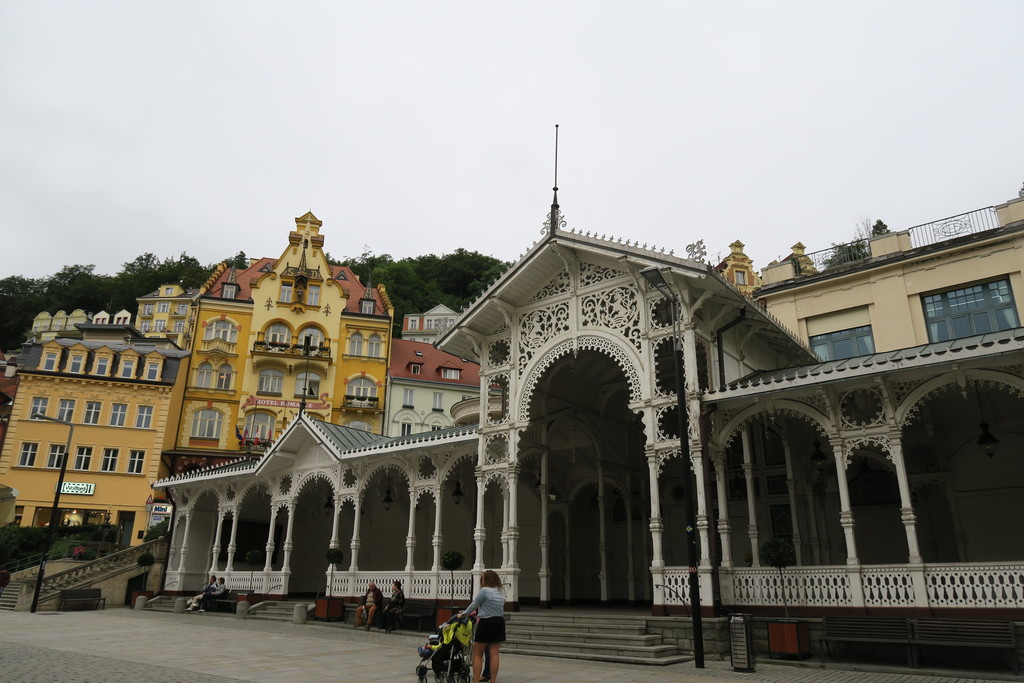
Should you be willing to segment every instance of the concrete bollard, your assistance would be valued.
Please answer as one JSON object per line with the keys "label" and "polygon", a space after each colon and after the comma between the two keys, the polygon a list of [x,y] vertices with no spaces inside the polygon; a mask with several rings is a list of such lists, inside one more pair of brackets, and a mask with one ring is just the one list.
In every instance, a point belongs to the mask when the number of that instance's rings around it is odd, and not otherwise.
{"label": "concrete bollard", "polygon": [[242,600],[237,603],[236,608],[235,616],[239,619],[246,619],[249,606],[249,602],[245,600]]}
{"label": "concrete bollard", "polygon": [[185,613],[187,603],[187,599],[183,597],[175,598],[173,613],[178,614]]}
{"label": "concrete bollard", "polygon": [[144,595],[139,595],[136,599],[134,605],[134,610],[143,610],[148,600],[148,598]]}
{"label": "concrete bollard", "polygon": [[293,624],[304,624],[307,622],[308,608],[307,604],[298,604],[294,606],[293,613]]}

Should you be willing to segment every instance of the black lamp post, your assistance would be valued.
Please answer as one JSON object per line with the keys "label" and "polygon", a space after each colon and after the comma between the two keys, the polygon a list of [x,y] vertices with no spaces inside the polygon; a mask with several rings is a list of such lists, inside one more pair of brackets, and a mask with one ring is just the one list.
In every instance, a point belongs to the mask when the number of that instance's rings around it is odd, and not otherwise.
{"label": "black lamp post", "polygon": [[42,584],[44,578],[45,568],[52,540],[53,530],[57,522],[59,502],[66,472],[74,428],[74,424],[69,421],[49,417],[40,413],[34,413],[31,418],[45,420],[66,425],[69,429],[66,445],[62,456],[59,474],[50,515],[50,520],[45,533],[43,549],[41,554],[30,612],[36,613]]}
{"label": "black lamp post", "polygon": [[[694,662],[696,668],[704,668],[704,656],[698,564],[699,558],[699,541],[696,528],[697,505],[695,491],[694,475],[691,471],[691,467],[687,465],[684,478],[684,495],[686,499],[686,533],[689,561],[689,591],[693,637]],[[682,351],[679,326],[679,301],[669,286],[661,270],[654,266],[640,270],[640,273],[649,284],[671,303],[671,313],[673,332],[673,356],[677,404],[679,437],[681,454],[689,465],[690,459],[686,446],[687,424],[681,355]]]}

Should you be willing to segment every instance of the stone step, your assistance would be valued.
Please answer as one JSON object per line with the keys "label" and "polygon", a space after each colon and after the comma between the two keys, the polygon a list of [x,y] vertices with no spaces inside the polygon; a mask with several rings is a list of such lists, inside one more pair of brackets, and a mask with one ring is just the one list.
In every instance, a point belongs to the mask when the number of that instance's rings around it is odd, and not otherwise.
{"label": "stone step", "polygon": [[534,651],[553,652],[567,651],[577,653],[589,653],[622,656],[644,659],[654,659],[679,653],[674,646],[657,643],[648,645],[632,645],[628,643],[611,644],[607,643],[595,643],[580,641],[546,640],[540,639],[526,641],[510,638],[505,643],[511,645],[511,649],[518,651],[520,647]]}
{"label": "stone step", "polygon": [[572,632],[555,632],[545,629],[538,629],[522,630],[510,625],[506,627],[506,638],[519,642],[528,642],[533,641],[550,642],[554,640],[569,643],[584,643],[609,646],[626,645],[633,647],[639,647],[658,646],[664,644],[661,635],[644,633],[635,634]]}
{"label": "stone step", "polygon": [[555,651],[551,651],[521,647],[507,640],[502,646],[502,651],[521,655],[551,657],[597,661],[650,666],[663,666],[691,661],[693,657],[678,654],[674,648],[670,648],[671,652],[655,658],[649,657],[640,657],[629,654],[620,654],[612,652],[592,651],[584,652],[566,649]]}
{"label": "stone step", "polygon": [[19,595],[23,585],[19,582],[13,581],[3,590],[3,593],[0,597],[0,610],[13,610],[17,604]]}
{"label": "stone step", "polygon": [[514,629],[518,631],[537,630],[542,630],[549,633],[588,633],[598,635],[641,635],[647,632],[646,624],[620,623],[610,623],[606,620],[601,623],[550,622],[539,619],[532,620],[506,619],[507,629]]}

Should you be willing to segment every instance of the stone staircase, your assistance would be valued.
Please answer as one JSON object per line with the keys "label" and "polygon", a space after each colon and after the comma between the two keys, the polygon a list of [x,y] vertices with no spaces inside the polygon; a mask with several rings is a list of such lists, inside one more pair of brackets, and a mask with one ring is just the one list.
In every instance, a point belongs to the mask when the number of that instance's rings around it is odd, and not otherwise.
{"label": "stone staircase", "polygon": [[609,614],[590,614],[547,612],[506,613],[506,640],[501,651],[517,654],[660,666],[690,661],[692,657],[680,653],[675,645],[666,644],[661,635],[649,633],[646,617]]}
{"label": "stone staircase", "polygon": [[9,610],[13,611],[18,603],[20,595],[23,589],[23,582],[11,581],[0,596],[0,610]]}

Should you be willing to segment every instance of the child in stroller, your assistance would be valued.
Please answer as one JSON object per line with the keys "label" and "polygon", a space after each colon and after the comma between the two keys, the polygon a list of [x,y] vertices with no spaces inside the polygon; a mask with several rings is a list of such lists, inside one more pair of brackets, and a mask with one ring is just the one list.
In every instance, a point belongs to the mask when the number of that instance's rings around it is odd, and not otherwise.
{"label": "child in stroller", "polygon": [[475,620],[473,616],[469,615],[461,620],[454,616],[439,627],[436,633],[431,635],[426,644],[418,649],[421,662],[416,668],[418,683],[427,683],[427,672],[432,670],[437,683],[470,683],[471,675],[471,665],[467,656],[470,651]]}

